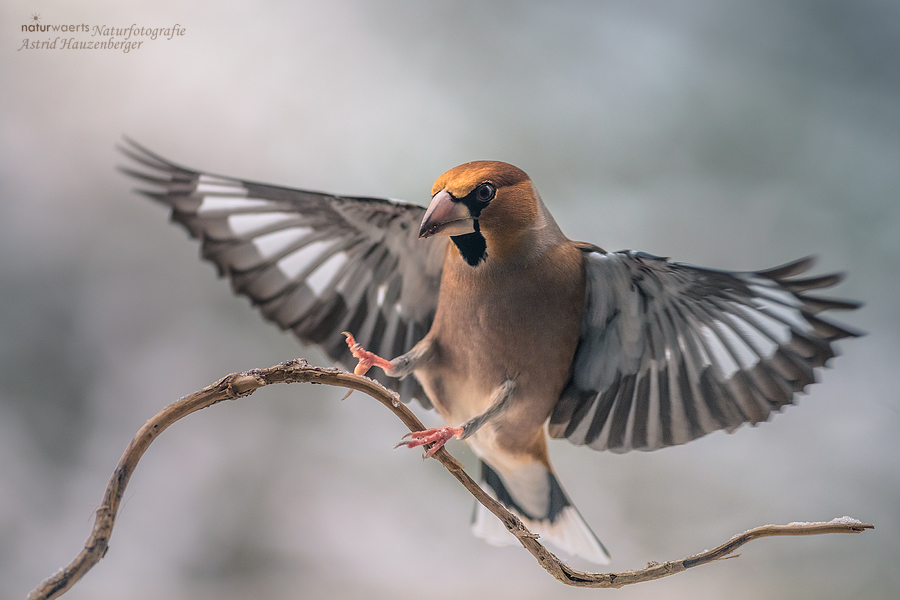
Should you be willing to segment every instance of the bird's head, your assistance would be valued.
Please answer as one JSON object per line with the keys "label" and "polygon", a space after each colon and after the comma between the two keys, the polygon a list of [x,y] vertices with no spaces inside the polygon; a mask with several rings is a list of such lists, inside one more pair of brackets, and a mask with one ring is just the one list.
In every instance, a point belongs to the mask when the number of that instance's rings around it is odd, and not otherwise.
{"label": "bird's head", "polygon": [[488,251],[502,255],[507,251],[513,251],[525,232],[532,229],[541,212],[542,206],[530,178],[517,167],[499,161],[474,161],[456,167],[446,172],[437,179],[432,190],[432,200],[422,221],[419,236],[449,235],[465,260],[472,266],[476,266],[487,258]]}

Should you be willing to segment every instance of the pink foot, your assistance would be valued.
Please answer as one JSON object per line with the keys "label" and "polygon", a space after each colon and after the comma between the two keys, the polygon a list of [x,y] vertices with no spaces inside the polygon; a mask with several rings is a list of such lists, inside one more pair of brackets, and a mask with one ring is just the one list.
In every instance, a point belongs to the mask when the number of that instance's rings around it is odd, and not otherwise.
{"label": "pink foot", "polygon": [[[405,446],[408,448],[412,448],[429,444],[433,444],[425,453],[424,458],[428,458],[444,446],[449,439],[462,436],[464,432],[463,428],[459,427],[441,427],[409,433],[405,435],[402,441],[398,443],[395,447]],[[412,438],[407,441],[406,438]]]}
{"label": "pink foot", "polygon": [[352,334],[348,332],[342,332],[347,338],[347,343],[354,358],[358,359],[358,364],[354,370],[354,374],[359,375],[365,375],[372,366],[377,366],[386,371],[392,368],[393,364],[388,360],[384,359],[372,352],[366,350],[359,344],[355,340]]}

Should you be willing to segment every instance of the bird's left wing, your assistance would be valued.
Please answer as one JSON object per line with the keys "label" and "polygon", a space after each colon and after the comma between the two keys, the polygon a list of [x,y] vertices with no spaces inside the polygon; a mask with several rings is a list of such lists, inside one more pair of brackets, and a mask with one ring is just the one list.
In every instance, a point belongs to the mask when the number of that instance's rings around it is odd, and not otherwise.
{"label": "bird's left wing", "polygon": [[[130,141],[121,150],[142,168],[121,170],[157,189],[141,192],[171,208],[171,218],[201,242],[201,256],[217,265],[220,276],[229,276],[234,292],[248,297],[266,319],[295,334],[303,343],[319,345],[330,358],[351,369],[355,363],[340,332],[349,330],[365,348],[390,358],[405,353],[427,333],[435,312],[446,237],[418,240],[418,228],[425,211],[424,207],[375,198],[347,197],[267,185],[193,171],[174,164]],[[429,402],[413,376],[401,381],[385,377],[379,370],[375,377],[407,401],[414,396],[428,408]]]}
{"label": "bird's left wing", "polygon": [[858,303],[808,296],[805,291],[836,285],[840,275],[795,278],[813,266],[811,257],[765,271],[737,273],[700,268],[641,253],[627,251],[608,254],[593,252],[586,255],[587,288],[582,330],[569,381],[550,420],[549,434],[600,450],[623,452],[634,449],[647,450],[684,443],[719,429],[732,430],[746,422],[757,423],[793,400],[794,394],[815,380],[814,370],[836,354],[832,342],[859,334],[815,316],[825,309],[857,309]]}

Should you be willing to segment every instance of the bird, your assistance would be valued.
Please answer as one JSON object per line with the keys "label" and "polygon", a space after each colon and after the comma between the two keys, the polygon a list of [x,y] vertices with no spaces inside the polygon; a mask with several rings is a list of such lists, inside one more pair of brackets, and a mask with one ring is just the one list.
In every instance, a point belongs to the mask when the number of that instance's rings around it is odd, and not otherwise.
{"label": "bird", "polygon": [[[548,458],[548,437],[611,452],[648,451],[682,444],[719,430],[732,432],[746,422],[755,426],[792,403],[836,352],[835,342],[862,334],[818,315],[825,310],[856,310],[862,303],[807,293],[839,284],[842,274],[807,276],[815,261],[811,256],[761,271],[728,271],[694,266],[640,251],[613,251],[565,237],[526,172],[500,161],[471,161],[448,170],[434,182],[428,207],[387,199],[339,195],[270,185],[184,168],[126,138],[119,148],[134,164],[120,169],[146,186],[137,190],[170,209],[172,219],[200,241],[201,255],[272,323],[322,350],[336,363],[370,375],[408,402],[435,409],[446,425],[412,434],[398,445],[424,446],[428,457],[452,438],[465,439],[481,463],[481,481],[489,492],[542,538],[568,554],[606,565],[611,556],[563,489]],[[498,519],[478,504],[472,526],[475,535],[497,546],[516,542]]]}

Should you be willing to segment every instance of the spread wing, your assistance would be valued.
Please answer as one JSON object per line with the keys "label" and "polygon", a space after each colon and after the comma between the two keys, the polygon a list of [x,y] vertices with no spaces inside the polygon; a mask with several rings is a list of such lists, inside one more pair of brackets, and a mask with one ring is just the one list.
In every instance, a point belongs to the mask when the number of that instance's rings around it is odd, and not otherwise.
{"label": "spread wing", "polygon": [[814,370],[835,355],[833,341],[860,334],[817,317],[825,309],[855,309],[859,303],[807,296],[806,291],[833,286],[841,280],[840,274],[796,279],[813,265],[811,257],[765,271],[739,273],[713,270],[675,263],[651,255],[629,251],[609,254],[587,253],[587,294],[581,335],[571,377],[550,420],[550,435],[601,450],[624,452],[632,449],[649,450],[684,443],[719,429],[731,431],[746,422],[766,421],[770,413],[793,401],[794,394],[815,381]]}
{"label": "spread wing", "polygon": [[[381,199],[350,197],[273,186],[206,174],[177,166],[131,141],[120,150],[139,165],[139,169],[122,168],[124,172],[157,189],[141,192],[171,208],[171,219],[185,227],[191,236],[201,241],[201,256],[217,265],[220,276],[229,276],[234,292],[248,297],[266,319],[293,333],[304,343],[319,345],[330,358],[350,369],[356,365],[340,332],[349,330],[365,348],[388,358],[405,353],[428,332],[435,312],[446,238],[442,236],[418,240],[418,230],[425,208]],[[431,406],[414,377],[398,381],[373,370],[375,377],[407,401],[414,396],[427,407]]]}

